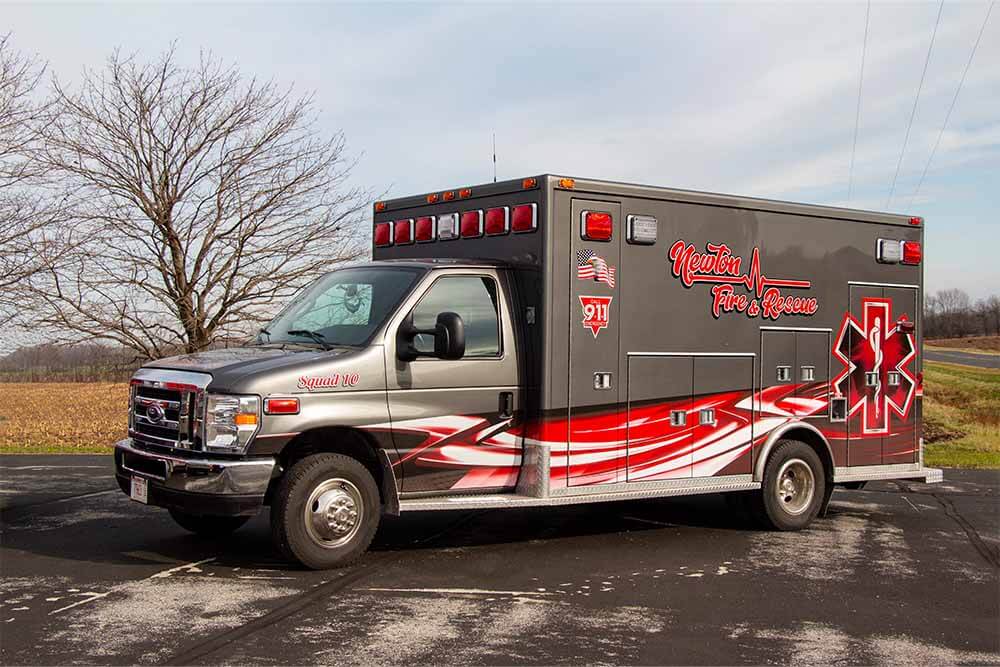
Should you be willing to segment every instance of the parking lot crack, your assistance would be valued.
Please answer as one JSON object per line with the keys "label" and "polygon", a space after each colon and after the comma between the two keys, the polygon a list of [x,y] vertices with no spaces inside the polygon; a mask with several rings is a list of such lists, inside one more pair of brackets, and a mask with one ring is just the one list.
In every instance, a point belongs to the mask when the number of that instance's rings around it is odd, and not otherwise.
{"label": "parking lot crack", "polygon": [[964,518],[954,504],[949,498],[936,494],[930,494],[941,504],[946,514],[959,524],[967,536],[970,542],[977,552],[995,569],[1000,569],[1000,555],[997,548],[986,543],[972,524]]}

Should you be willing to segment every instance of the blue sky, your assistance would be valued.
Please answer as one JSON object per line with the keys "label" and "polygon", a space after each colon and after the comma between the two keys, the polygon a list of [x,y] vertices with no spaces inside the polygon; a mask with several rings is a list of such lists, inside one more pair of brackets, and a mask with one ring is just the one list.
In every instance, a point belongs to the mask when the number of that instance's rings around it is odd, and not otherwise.
{"label": "blue sky", "polygon": [[194,61],[203,47],[238,65],[246,73],[315,91],[322,127],[346,132],[350,150],[359,156],[356,184],[398,196],[491,180],[491,133],[496,131],[499,178],[547,172],[919,214],[927,219],[925,256],[928,291],[961,286],[975,298],[1000,291],[997,218],[1000,193],[1000,7],[994,10],[936,156],[918,196],[912,197],[986,13],[987,2],[946,2],[893,199],[886,203],[938,10],[938,3],[872,4],[852,200],[847,195],[866,5],[862,3],[808,4],[433,4],[7,5],[0,8],[0,33],[10,31],[17,49],[37,54],[63,82],[75,83],[83,67],[99,67],[114,46],[152,58],[175,39],[181,59]]}

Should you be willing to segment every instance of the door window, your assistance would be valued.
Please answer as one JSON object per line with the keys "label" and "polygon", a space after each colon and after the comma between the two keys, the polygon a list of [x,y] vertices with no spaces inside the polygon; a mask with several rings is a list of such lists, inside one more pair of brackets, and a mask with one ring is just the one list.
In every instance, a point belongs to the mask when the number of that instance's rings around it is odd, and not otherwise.
{"label": "door window", "polygon": [[[447,276],[438,279],[413,310],[413,323],[417,329],[434,329],[438,314],[445,312],[455,312],[463,319],[465,329],[466,345],[465,358],[499,357],[501,351],[497,284],[492,278],[484,276]],[[415,337],[414,344],[420,352],[434,352],[434,339],[428,335],[420,334]]]}

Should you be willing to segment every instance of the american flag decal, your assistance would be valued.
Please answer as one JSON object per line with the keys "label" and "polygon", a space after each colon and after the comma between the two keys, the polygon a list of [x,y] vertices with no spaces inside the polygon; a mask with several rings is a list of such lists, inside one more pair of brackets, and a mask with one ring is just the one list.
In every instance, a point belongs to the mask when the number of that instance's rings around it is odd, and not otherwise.
{"label": "american flag decal", "polygon": [[577,256],[577,275],[578,279],[591,279],[597,282],[602,282],[614,289],[614,284],[615,268],[608,265],[604,259],[597,255],[595,251],[588,249],[578,251]]}

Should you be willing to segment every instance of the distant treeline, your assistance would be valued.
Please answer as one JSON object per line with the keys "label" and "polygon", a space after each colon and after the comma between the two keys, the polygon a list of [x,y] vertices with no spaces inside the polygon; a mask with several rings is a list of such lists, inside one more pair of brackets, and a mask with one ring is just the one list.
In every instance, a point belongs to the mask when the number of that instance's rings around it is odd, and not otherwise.
{"label": "distant treeline", "polygon": [[929,339],[1000,335],[1000,296],[994,295],[973,301],[965,291],[958,289],[949,289],[926,295],[925,300],[923,329],[925,338]]}

